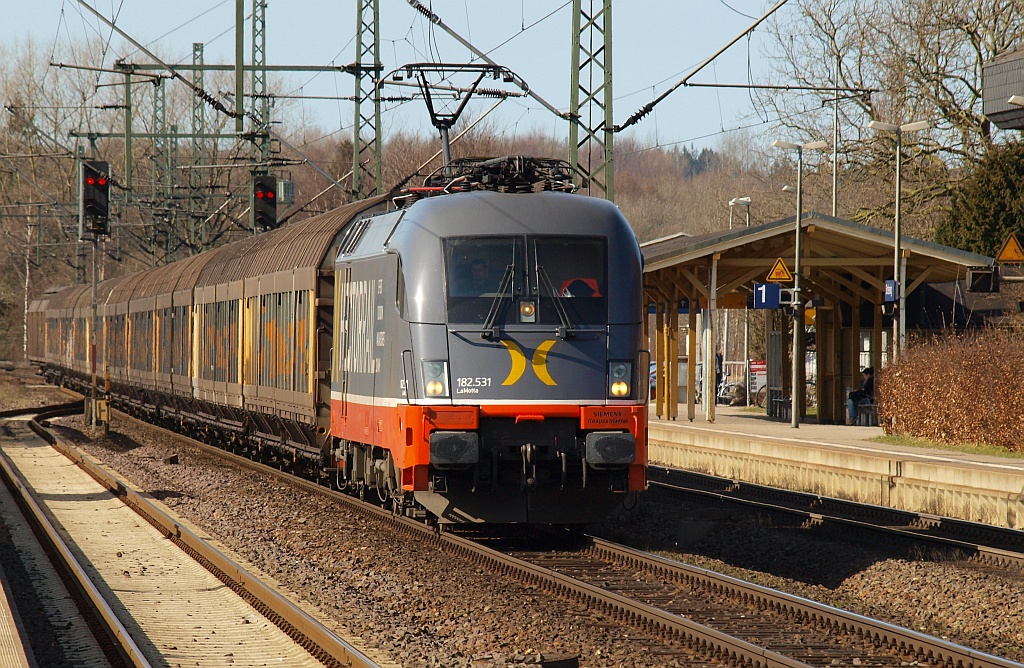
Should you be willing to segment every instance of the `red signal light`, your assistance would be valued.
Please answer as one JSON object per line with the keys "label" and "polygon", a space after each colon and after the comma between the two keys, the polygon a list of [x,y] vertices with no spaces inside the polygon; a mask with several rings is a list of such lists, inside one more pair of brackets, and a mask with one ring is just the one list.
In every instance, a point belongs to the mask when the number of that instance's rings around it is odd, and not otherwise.
{"label": "red signal light", "polygon": [[267,198],[269,199],[273,199],[275,196],[273,192],[274,191],[268,191],[266,194]]}
{"label": "red signal light", "polygon": [[95,177],[89,175],[86,179],[86,183],[89,185],[95,185],[96,181]]}
{"label": "red signal light", "polygon": [[257,190],[255,194],[256,198],[258,199],[262,199],[266,196],[265,195],[264,191],[258,190]]}
{"label": "red signal light", "polygon": [[106,186],[107,184],[107,179],[103,177],[99,177],[98,184],[101,186]]}

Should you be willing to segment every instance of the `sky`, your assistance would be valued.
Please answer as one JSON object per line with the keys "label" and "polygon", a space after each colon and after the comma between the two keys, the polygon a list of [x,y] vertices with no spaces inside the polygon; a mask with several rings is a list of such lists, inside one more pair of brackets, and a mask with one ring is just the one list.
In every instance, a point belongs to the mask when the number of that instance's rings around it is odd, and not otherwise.
{"label": "sky", "polygon": [[[623,122],[747,28],[775,2],[765,0],[621,0],[613,5],[613,114],[616,125]],[[571,80],[571,0],[422,0],[454,31],[525,80],[531,89],[560,110],[568,111]],[[103,15],[116,18],[117,26],[168,62],[191,63],[192,43],[204,42],[206,64],[234,62],[234,0],[87,0]],[[641,148],[673,145],[700,148],[717,146],[740,127],[755,135],[770,127],[745,89],[678,88],[647,117],[618,136],[634,139]],[[356,0],[269,0],[267,7],[267,63],[282,65],[348,64],[355,61]],[[0,40],[7,46],[29,37],[48,51],[66,55],[69,46],[99,37],[111,44],[107,54],[91,53],[87,65],[109,67],[117,57],[140,63],[147,59],[74,0],[44,0],[22,4],[0,24]],[[413,61],[469,62],[470,52],[402,0],[380,0],[381,59],[387,71]],[[768,66],[762,54],[771,41],[764,23],[749,39],[743,38],[694,78],[693,82],[739,84],[766,81]],[[530,98],[508,99],[487,117],[497,131],[512,134],[537,130],[556,137],[568,136],[567,123]],[[328,73],[287,73],[273,80],[278,92],[311,96],[351,96],[355,85],[351,75]],[[352,103],[309,99],[292,101],[292,110],[328,132],[351,131]],[[398,105],[386,105],[382,128],[385,134],[398,131],[430,132],[426,107],[421,99]],[[495,101],[481,97],[470,102],[467,115],[482,115]],[[782,23],[795,18],[796,2],[774,15]],[[246,59],[250,58],[250,27],[246,25]],[[389,88],[384,95],[408,94],[408,89]],[[247,17],[253,1],[245,0]]]}

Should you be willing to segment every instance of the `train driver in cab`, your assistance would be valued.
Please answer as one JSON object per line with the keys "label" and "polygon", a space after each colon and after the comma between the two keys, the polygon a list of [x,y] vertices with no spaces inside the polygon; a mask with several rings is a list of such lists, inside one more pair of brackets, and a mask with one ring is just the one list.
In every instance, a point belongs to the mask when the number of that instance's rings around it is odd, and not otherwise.
{"label": "train driver in cab", "polygon": [[469,292],[479,295],[486,293],[493,290],[493,282],[489,280],[489,274],[487,264],[485,260],[481,258],[477,258],[472,261],[470,266],[469,287]]}

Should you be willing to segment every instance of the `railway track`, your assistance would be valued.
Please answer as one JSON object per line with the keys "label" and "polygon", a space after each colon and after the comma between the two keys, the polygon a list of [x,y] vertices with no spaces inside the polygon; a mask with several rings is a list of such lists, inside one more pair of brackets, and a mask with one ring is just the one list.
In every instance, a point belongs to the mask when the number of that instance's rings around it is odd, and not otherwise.
{"label": "railway track", "polygon": [[880,666],[960,666],[964,668],[1022,668],[1019,664],[899,627],[597,539],[588,538],[584,546],[552,550],[501,548],[505,539],[486,534],[441,533],[419,521],[395,515],[383,509],[231,453],[166,431],[164,433],[240,466],[259,470],[313,493],[325,495],[350,507],[352,512],[384,523],[397,533],[410,536],[527,585],[598,612],[608,624],[631,627],[650,640],[646,650],[693,665],[728,664],[755,667],[783,667],[851,665]]}
{"label": "railway track", "polygon": [[[8,422],[2,425],[7,442],[0,456],[0,467],[7,483],[45,540],[79,606],[85,613],[111,665],[148,666],[184,658],[204,663],[209,661],[259,665],[274,656],[290,665],[379,666],[360,652],[202,539],[150,500],[127,485],[73,447],[57,439],[39,423],[54,417],[81,411],[81,401],[47,409],[27,425],[160,532],[154,547],[130,532],[133,520],[118,525],[118,510],[104,511],[100,497],[64,480],[53,483],[59,487],[37,489],[58,475],[32,463],[48,458],[36,448],[11,446],[22,439],[25,422]],[[67,505],[92,514],[84,521],[75,518],[67,508],[54,508],[66,495],[75,500]],[[175,553],[169,558],[159,553],[161,548]],[[11,418],[16,411],[6,411],[1,417]],[[147,584],[156,588],[152,594],[145,593]],[[83,536],[79,524],[87,525]]]}
{"label": "railway track", "polygon": [[691,645],[705,643],[704,637],[726,636],[746,641],[737,648],[746,654],[731,653],[729,644],[715,649],[716,656],[724,651],[750,665],[779,666],[807,665],[820,667],[840,665],[901,666],[941,666],[1008,667],[1022,664],[983,654],[933,637],[702,569],[645,553],[604,540],[588,537],[581,546],[571,550],[516,551],[512,554],[536,566],[602,589],[601,604],[618,616],[646,615],[646,628],[654,628],[664,637]]}
{"label": "railway track", "polygon": [[[66,657],[73,654],[82,665],[105,666],[131,665],[124,651],[118,648],[116,618],[101,595],[94,604],[88,594],[98,594],[88,580],[78,581],[85,571],[34,498],[20,493],[27,486],[6,457],[0,456],[0,524],[3,528],[0,565],[7,607],[16,623],[8,629],[7,645],[0,648],[0,663],[21,666],[39,665],[56,666],[67,665]],[[0,424],[1,439],[14,435],[6,424]]]}
{"label": "railway track", "polygon": [[653,466],[648,469],[652,487],[675,494],[735,504],[774,516],[781,523],[828,526],[873,533],[950,553],[959,553],[965,558],[1000,568],[1024,569],[1024,531],[1009,529],[926,514],[852,502],[835,498],[750,484],[688,471]]}

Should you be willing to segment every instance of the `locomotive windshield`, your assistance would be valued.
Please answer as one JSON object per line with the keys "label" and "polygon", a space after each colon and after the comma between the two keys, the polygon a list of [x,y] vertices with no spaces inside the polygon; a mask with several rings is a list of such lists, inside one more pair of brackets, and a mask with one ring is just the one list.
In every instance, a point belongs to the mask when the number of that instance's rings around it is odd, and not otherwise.
{"label": "locomotive windshield", "polygon": [[599,325],[607,323],[607,244],[604,238],[544,236],[490,237],[449,238],[444,240],[448,319],[450,323],[478,324],[486,327],[517,323],[530,324],[535,323],[568,326]]}

